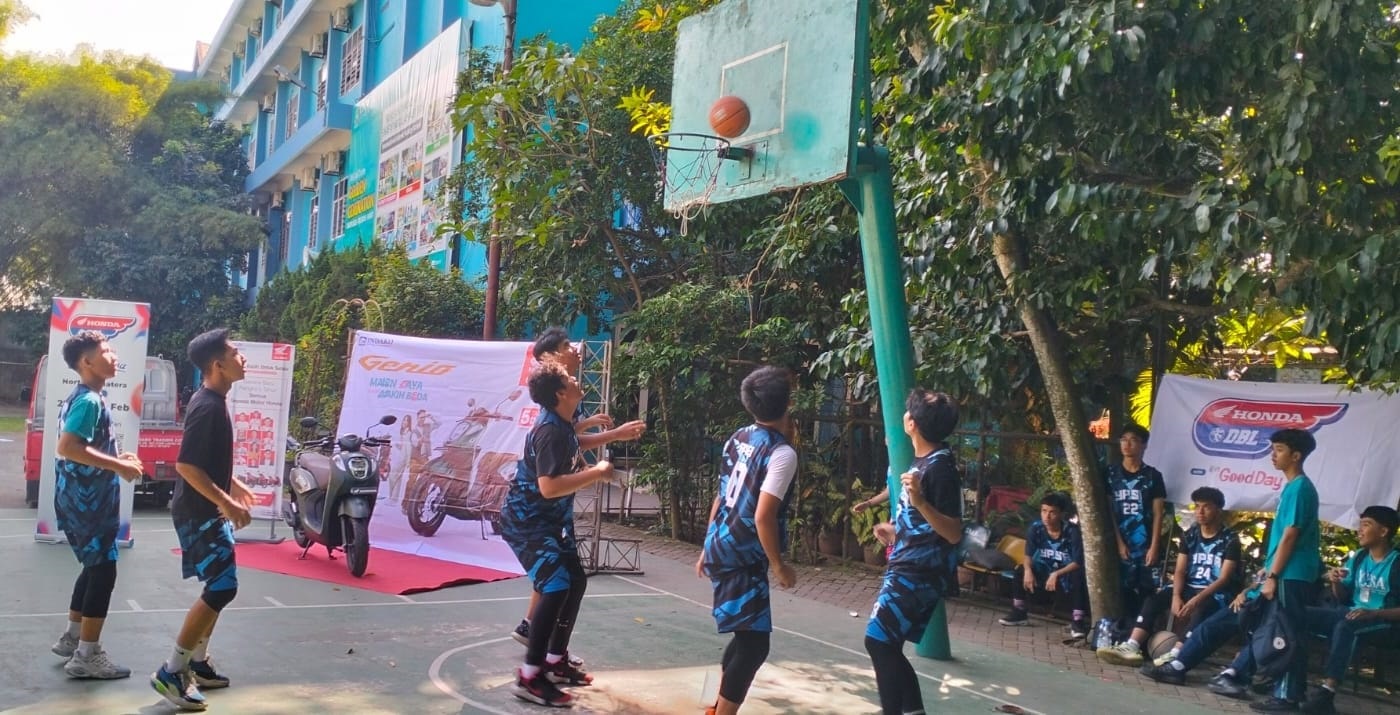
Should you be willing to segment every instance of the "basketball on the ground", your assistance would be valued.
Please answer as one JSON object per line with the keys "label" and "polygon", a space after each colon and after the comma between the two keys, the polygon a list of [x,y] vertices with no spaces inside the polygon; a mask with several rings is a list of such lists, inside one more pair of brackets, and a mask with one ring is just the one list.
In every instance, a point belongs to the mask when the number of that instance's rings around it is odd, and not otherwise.
{"label": "basketball on the ground", "polygon": [[750,114],[746,103],[737,96],[727,95],[719,98],[711,106],[708,117],[711,128],[720,136],[727,138],[734,138],[742,135],[748,128],[750,121]]}
{"label": "basketball on the ground", "polygon": [[1147,649],[1150,659],[1155,659],[1167,653],[1173,649],[1179,641],[1178,635],[1170,631],[1161,631],[1152,635],[1148,640]]}

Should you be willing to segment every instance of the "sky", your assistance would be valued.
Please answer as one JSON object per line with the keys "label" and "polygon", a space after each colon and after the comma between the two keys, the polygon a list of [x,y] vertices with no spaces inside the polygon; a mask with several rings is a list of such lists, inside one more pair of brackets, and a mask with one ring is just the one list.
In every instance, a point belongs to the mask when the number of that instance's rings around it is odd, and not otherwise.
{"label": "sky", "polygon": [[7,52],[67,53],[80,44],[89,44],[100,50],[119,50],[130,54],[151,56],[165,66],[180,70],[192,70],[196,41],[210,42],[231,5],[233,0],[21,0],[37,17],[13,29],[12,36],[4,40],[0,48]]}

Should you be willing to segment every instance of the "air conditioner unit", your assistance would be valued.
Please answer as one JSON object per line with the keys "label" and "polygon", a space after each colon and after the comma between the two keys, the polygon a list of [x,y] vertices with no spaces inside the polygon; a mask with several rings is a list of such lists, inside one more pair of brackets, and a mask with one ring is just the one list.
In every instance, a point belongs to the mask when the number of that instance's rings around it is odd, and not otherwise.
{"label": "air conditioner unit", "polygon": [[244,47],[240,46],[235,48],[232,52],[232,57],[236,60],[240,60],[244,59],[245,55]]}
{"label": "air conditioner unit", "polygon": [[298,177],[301,189],[307,191],[315,191],[317,188],[317,170],[313,167],[306,167],[301,170]]}
{"label": "air conditioner unit", "polygon": [[327,50],[327,33],[321,33],[313,36],[310,48],[308,50],[308,55],[317,58],[325,58]]}
{"label": "air conditioner unit", "polygon": [[255,37],[260,37],[262,33],[262,18],[259,18],[249,25],[249,33]]}
{"label": "air conditioner unit", "polygon": [[270,207],[274,209],[281,209],[283,206],[283,195],[279,192],[271,195]]}
{"label": "air conditioner unit", "polygon": [[349,7],[344,7],[336,10],[332,13],[331,26],[335,29],[341,31],[349,31],[351,23],[351,12]]}
{"label": "air conditioner unit", "polygon": [[322,173],[328,175],[338,175],[342,173],[343,154],[338,151],[326,153],[322,155]]}
{"label": "air conditioner unit", "polygon": [[267,93],[259,102],[259,107],[262,112],[267,113],[271,113],[275,112],[276,106],[276,97],[275,93]]}

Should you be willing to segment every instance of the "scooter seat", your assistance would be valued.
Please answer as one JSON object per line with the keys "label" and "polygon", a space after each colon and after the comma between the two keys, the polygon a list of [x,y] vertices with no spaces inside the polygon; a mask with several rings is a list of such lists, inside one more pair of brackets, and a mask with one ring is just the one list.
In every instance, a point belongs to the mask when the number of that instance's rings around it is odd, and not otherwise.
{"label": "scooter seat", "polygon": [[318,476],[323,478],[330,473],[331,467],[330,456],[317,452],[304,452],[297,457],[298,465]]}

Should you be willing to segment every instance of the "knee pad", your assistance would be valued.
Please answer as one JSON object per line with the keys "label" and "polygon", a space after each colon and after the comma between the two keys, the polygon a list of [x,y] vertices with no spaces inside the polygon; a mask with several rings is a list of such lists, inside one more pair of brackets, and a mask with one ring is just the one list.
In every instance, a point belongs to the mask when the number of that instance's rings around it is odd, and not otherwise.
{"label": "knee pad", "polygon": [[201,595],[201,598],[209,608],[217,613],[221,612],[229,603],[233,601],[237,593],[237,589],[220,590],[212,591],[206,588]]}

